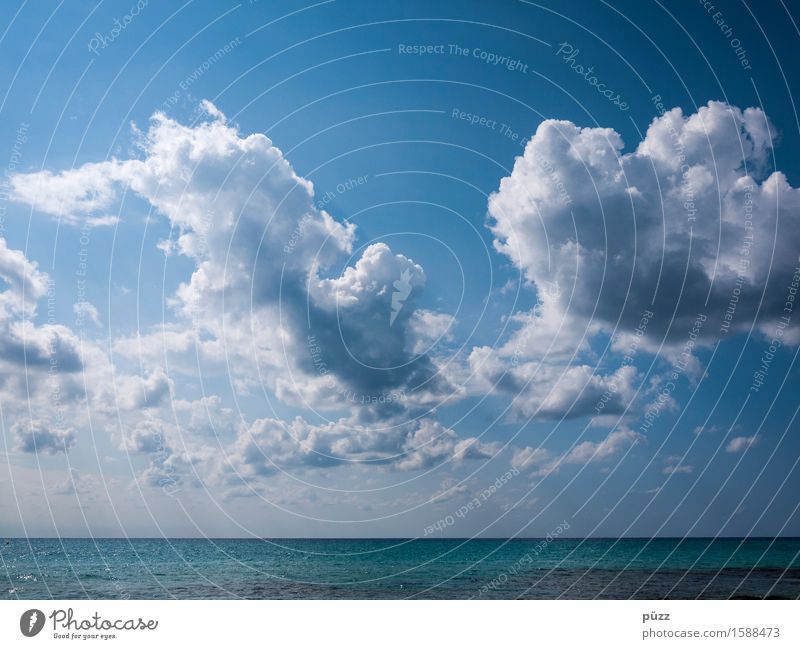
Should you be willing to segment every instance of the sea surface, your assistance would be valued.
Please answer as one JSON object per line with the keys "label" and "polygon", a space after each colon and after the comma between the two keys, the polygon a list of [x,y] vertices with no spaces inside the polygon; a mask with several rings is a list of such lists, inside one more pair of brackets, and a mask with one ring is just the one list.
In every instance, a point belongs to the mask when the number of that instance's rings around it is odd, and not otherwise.
{"label": "sea surface", "polygon": [[484,599],[589,599],[800,598],[800,539],[561,539],[488,540],[198,539],[0,539],[0,598],[185,599],[243,598],[256,599]]}

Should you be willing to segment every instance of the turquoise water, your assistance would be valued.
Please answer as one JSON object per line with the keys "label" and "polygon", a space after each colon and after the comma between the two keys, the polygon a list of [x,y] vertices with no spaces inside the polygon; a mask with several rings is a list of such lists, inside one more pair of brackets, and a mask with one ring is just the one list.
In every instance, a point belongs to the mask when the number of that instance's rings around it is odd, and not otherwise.
{"label": "turquoise water", "polygon": [[471,540],[336,540],[284,539],[262,540],[220,539],[13,539],[0,544],[0,596],[7,599],[66,598],[203,598],[429,598],[444,599],[499,598],[568,599],[591,598],[800,598],[800,538],[775,539],[643,539]]}

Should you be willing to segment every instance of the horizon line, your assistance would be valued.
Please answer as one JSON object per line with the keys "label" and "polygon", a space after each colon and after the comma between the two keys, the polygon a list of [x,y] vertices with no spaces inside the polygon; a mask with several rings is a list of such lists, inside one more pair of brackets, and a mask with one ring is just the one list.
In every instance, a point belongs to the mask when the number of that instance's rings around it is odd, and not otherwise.
{"label": "horizon line", "polygon": [[[276,540],[327,541],[509,541],[546,540],[546,536],[512,537],[346,537],[299,537],[291,536],[257,537],[253,536],[243,537],[210,537],[170,536],[166,537],[146,536],[17,536],[0,537],[6,541],[59,540],[163,540],[167,541],[178,540],[214,541],[237,540],[268,541]],[[565,536],[553,537],[550,542],[561,541],[611,540],[615,541],[626,540],[652,541],[657,540],[705,540],[709,541],[722,540],[800,540],[800,536],[784,535],[762,536],[692,536],[655,536],[651,537],[641,536],[601,536],[571,537]]]}

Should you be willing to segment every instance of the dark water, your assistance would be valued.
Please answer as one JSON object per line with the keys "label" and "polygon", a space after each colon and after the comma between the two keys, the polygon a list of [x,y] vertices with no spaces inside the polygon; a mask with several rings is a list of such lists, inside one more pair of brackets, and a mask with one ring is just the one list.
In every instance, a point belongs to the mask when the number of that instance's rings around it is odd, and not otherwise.
{"label": "dark water", "polygon": [[800,598],[800,538],[772,539],[680,539],[504,540],[390,540],[82,539],[16,539],[0,543],[0,596],[7,599],[62,598],[201,598],[325,598],[412,598],[451,599],[492,598],[572,599],[667,598]]}

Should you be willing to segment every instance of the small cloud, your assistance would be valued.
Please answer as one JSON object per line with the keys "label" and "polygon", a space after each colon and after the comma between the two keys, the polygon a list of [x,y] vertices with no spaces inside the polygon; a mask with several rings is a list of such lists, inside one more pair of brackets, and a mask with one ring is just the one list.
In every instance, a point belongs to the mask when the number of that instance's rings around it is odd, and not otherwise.
{"label": "small cloud", "polygon": [[450,477],[441,480],[440,488],[431,498],[431,502],[444,502],[452,499],[459,495],[468,493],[469,489],[466,483],[460,482],[457,479]]}
{"label": "small cloud", "polygon": [[690,474],[694,472],[694,467],[690,465],[668,465],[663,468],[662,472],[667,475],[684,474]]}
{"label": "small cloud", "polygon": [[755,435],[751,436],[741,436],[731,439],[726,448],[726,451],[730,453],[737,453],[745,451],[750,447],[758,443],[759,439],[759,435]]}
{"label": "small cloud", "polygon": [[57,484],[52,488],[52,493],[56,495],[85,495],[93,493],[100,485],[98,479],[92,475],[83,476],[76,468],[70,468],[68,476],[65,481]]}
{"label": "small cloud", "polygon": [[[694,435],[709,434],[715,434],[724,431],[724,427],[715,425],[710,426],[706,426],[698,425],[692,431]],[[738,426],[735,427],[730,430],[738,430]]]}
{"label": "small cloud", "polygon": [[101,326],[98,311],[94,305],[87,301],[82,301],[74,304],[73,307],[73,311],[79,324],[82,324],[87,319],[97,326]]}

